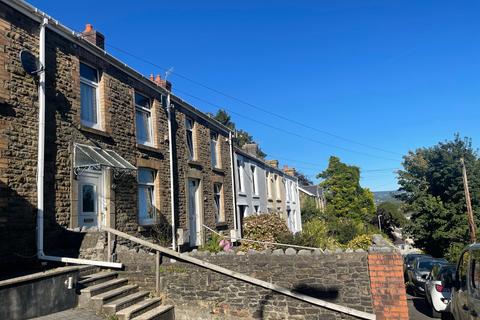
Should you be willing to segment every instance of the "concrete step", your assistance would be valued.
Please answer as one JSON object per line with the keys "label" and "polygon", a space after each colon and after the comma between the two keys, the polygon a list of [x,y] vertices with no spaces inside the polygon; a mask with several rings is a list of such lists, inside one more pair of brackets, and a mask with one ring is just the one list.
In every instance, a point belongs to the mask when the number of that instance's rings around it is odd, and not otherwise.
{"label": "concrete step", "polygon": [[149,292],[143,291],[139,291],[141,292],[136,292],[117,299],[111,301],[103,305],[102,309],[105,314],[109,315],[113,315],[120,310],[124,309],[141,301],[145,299],[149,296]]}
{"label": "concrete step", "polygon": [[150,299],[144,300],[137,303],[133,305],[119,311],[115,314],[117,316],[118,320],[128,320],[138,316],[160,305],[162,299],[158,298],[152,298]]}
{"label": "concrete step", "polygon": [[125,285],[112,290],[107,291],[94,296],[91,299],[92,303],[91,305],[94,309],[94,310],[99,312],[102,310],[102,306],[107,303],[111,301],[128,295],[133,293],[138,290],[138,285]]}
{"label": "concrete step", "polygon": [[174,307],[171,305],[162,305],[144,313],[132,319],[133,320],[174,320],[175,318]]}
{"label": "concrete step", "polygon": [[104,271],[96,273],[80,277],[78,284],[83,288],[87,286],[91,286],[94,285],[111,280],[117,277],[118,273],[113,271]]}
{"label": "concrete step", "polygon": [[102,293],[108,291],[112,290],[127,284],[128,280],[128,279],[121,278],[119,279],[115,279],[104,282],[91,286],[89,286],[85,288],[80,290],[81,295],[79,296],[89,299],[94,296]]}

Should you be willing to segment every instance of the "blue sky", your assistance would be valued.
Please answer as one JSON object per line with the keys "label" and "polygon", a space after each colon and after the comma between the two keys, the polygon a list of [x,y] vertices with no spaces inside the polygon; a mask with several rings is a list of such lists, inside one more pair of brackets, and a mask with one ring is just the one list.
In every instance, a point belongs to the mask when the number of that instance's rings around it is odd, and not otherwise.
{"label": "blue sky", "polygon": [[[269,156],[313,176],[325,169],[330,155],[337,155],[345,162],[359,166],[363,170],[362,185],[375,190],[391,190],[397,187],[394,169],[400,167],[402,156],[410,150],[452,138],[455,132],[473,138],[475,148],[479,145],[480,93],[480,25],[478,1],[357,1],[306,1],[265,1],[253,0],[231,1],[109,1],[84,0],[80,2],[53,0],[45,1],[35,0],[29,2],[73,29],[81,32],[87,22],[106,35],[107,50],[145,75],[152,73],[164,74],[165,70],[134,58],[114,48],[119,48],[165,68],[173,67],[175,72],[241,100],[305,125],[299,126],[212,91],[172,74],[173,91],[204,111],[213,112],[222,106],[235,112],[232,117],[239,127],[250,132]],[[345,138],[341,139],[321,132],[326,132]],[[286,133],[271,126],[291,132]]]}

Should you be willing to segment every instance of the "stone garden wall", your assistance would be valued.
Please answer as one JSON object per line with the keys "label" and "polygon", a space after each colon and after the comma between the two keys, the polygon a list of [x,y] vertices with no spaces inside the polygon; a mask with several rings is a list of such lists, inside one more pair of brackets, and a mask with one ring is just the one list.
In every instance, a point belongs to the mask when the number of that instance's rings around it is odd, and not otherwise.
{"label": "stone garden wall", "polygon": [[[190,253],[195,257],[238,272],[285,287],[289,289],[315,297],[367,312],[374,312],[368,267],[368,252],[352,252],[324,253],[320,251],[312,252],[304,250],[297,252],[292,249],[262,252],[253,252],[246,254],[222,253],[214,255],[203,252]],[[160,269],[160,290],[169,304],[175,304],[178,319],[317,319],[350,319],[351,317],[297,300],[187,263],[179,262],[171,262],[169,258],[163,257]],[[145,289],[155,291],[155,256],[147,252],[119,247],[117,251],[117,260],[125,264],[124,275]]]}

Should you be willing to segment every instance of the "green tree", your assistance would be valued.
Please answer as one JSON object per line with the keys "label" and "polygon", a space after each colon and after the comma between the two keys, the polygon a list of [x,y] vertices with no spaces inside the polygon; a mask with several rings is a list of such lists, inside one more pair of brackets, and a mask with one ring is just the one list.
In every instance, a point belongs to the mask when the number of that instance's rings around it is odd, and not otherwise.
{"label": "green tree", "polygon": [[301,215],[302,223],[304,223],[309,221],[315,218],[322,218],[322,214],[321,210],[317,208],[315,199],[311,198],[312,197],[304,196],[306,197],[302,198],[301,204]]}
{"label": "green tree", "polygon": [[[231,120],[231,116],[223,109],[219,109],[213,118],[227,127],[232,130],[236,132],[236,136],[234,139],[234,145],[241,148],[246,144],[250,144],[255,143],[253,136],[246,131],[239,128],[237,131],[235,123]],[[258,146],[257,156],[263,159],[267,156]]]}
{"label": "green tree", "polygon": [[329,164],[327,169],[318,175],[318,178],[325,179],[319,184],[324,190],[327,204],[325,211],[327,215],[339,218],[345,218],[363,222],[371,222],[375,216],[375,208],[373,194],[369,189],[360,187],[360,169],[355,166],[350,166],[341,162],[338,157],[332,156],[329,160]]}
{"label": "green tree", "polygon": [[476,220],[479,218],[480,194],[480,163],[477,152],[473,149],[471,139],[467,138],[460,138],[457,133],[452,141],[441,142],[432,147],[418,149],[414,152],[410,151],[404,158],[403,165],[404,169],[399,172],[399,183],[403,192],[398,197],[406,203],[406,210],[412,213],[410,221],[407,225],[406,230],[411,237],[415,240],[416,246],[435,256],[454,255],[448,252],[466,244],[469,238],[460,159],[464,157],[469,180],[472,203]]}
{"label": "green tree", "polygon": [[[376,211],[377,215],[380,219],[382,227],[385,232],[386,233],[391,236],[393,231],[395,227],[404,227],[408,219],[406,219],[400,203],[390,201],[386,201],[379,204]],[[377,222],[375,219],[371,224],[376,224]]]}

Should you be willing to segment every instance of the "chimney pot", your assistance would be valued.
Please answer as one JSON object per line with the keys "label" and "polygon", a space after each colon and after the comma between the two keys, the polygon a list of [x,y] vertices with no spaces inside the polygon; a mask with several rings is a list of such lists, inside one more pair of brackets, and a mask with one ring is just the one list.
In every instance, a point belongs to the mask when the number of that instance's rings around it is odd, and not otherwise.
{"label": "chimney pot", "polygon": [[154,79],[154,74],[153,73],[149,75],[151,76],[149,78],[153,83]]}
{"label": "chimney pot", "polygon": [[97,31],[93,28],[92,24],[86,24],[85,29],[82,33],[84,37],[84,39],[100,48],[104,51],[105,43],[105,36],[101,33]]}

